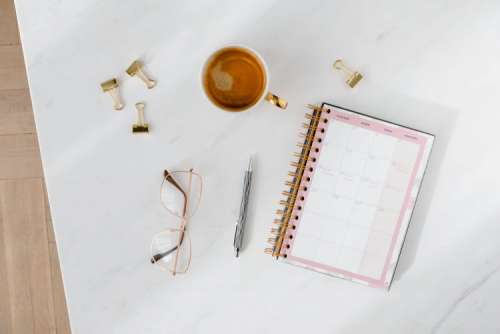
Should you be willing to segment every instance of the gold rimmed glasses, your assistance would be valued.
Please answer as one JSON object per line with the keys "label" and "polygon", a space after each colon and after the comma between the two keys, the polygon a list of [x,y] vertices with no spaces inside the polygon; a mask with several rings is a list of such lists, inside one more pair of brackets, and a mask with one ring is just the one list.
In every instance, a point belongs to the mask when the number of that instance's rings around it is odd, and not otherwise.
{"label": "gold rimmed glasses", "polygon": [[194,214],[198,208],[202,192],[202,177],[191,169],[187,171],[178,171],[170,172],[165,169],[163,179],[160,190],[160,199],[163,206],[173,215],[181,219],[179,228],[168,228],[158,233],[152,238],[151,247],[151,263],[158,265],[161,268],[169,271],[174,275],[187,272],[191,259],[191,241],[187,229],[187,225],[189,220]]}

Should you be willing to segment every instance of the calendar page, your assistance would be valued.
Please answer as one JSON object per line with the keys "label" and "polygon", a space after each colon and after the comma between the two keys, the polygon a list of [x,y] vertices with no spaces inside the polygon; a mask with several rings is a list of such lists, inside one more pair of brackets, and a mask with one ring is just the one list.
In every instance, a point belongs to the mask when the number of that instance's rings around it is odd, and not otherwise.
{"label": "calendar page", "polygon": [[290,239],[287,261],[329,274],[379,287],[389,287],[429,156],[433,140],[431,135],[336,107],[324,105],[321,119],[315,137],[309,165],[302,179],[300,197],[304,200],[296,209],[295,232]]}

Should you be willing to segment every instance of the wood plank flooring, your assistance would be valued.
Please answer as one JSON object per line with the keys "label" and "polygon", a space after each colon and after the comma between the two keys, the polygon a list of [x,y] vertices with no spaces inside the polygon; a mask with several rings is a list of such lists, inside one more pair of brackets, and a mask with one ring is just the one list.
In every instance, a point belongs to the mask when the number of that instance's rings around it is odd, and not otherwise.
{"label": "wood plank flooring", "polygon": [[45,187],[30,98],[17,26],[13,0],[0,0],[0,330],[0,334],[48,333],[65,334],[70,333],[64,290]]}

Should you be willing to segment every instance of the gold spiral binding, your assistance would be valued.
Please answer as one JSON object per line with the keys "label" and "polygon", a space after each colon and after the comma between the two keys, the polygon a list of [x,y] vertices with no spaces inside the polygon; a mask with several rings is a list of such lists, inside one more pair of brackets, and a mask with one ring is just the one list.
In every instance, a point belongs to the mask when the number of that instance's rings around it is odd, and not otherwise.
{"label": "gold spiral binding", "polygon": [[271,237],[269,238],[268,239],[268,243],[272,245],[276,245],[275,244],[277,240],[277,238],[275,237]]}
{"label": "gold spiral binding", "polygon": [[317,123],[313,125],[305,123],[303,123],[303,128],[306,129],[315,131],[316,130],[318,125]]}
{"label": "gold spiral binding", "polygon": [[265,249],[265,253],[277,258],[281,257],[286,257],[286,253],[282,253],[283,242],[286,234],[299,189],[303,173],[304,173],[315,135],[321,118],[322,110],[321,106],[311,105],[307,105],[308,109],[312,109],[312,113],[306,113],[305,117],[309,123],[303,123],[302,127],[308,131],[299,135],[304,140],[296,145],[301,152],[295,152],[294,156],[297,160],[290,163],[294,170],[287,173],[293,179],[285,181],[285,185],[290,188],[281,193],[286,198],[280,201],[281,208],[275,212],[280,217],[272,222],[277,228],[273,227],[271,230],[272,237],[268,238],[268,243],[272,246]]}
{"label": "gold spiral binding", "polygon": [[302,173],[302,172],[305,168],[305,164],[293,162],[290,165],[293,167],[295,167],[297,171],[296,170],[296,174],[298,170],[298,172]]}
{"label": "gold spiral binding", "polygon": [[290,202],[285,200],[281,200],[279,203],[285,208],[288,208],[286,207],[290,206],[291,203]]}
{"label": "gold spiral binding", "polygon": [[271,228],[270,233],[273,235],[279,235],[280,231],[280,228]]}
{"label": "gold spiral binding", "polygon": [[314,136],[312,132],[310,133],[300,133],[299,135],[300,137],[305,139],[309,141],[313,139]]}

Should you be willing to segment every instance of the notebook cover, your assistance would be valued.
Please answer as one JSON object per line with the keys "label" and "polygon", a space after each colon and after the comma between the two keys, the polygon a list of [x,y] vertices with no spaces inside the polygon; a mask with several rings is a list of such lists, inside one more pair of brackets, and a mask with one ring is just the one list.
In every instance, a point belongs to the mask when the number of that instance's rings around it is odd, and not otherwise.
{"label": "notebook cover", "polygon": [[[357,112],[333,105],[324,103],[321,107],[321,115],[312,142],[312,146],[300,181],[300,185],[293,208],[292,212],[280,251],[282,261],[330,275],[380,288],[389,288],[392,280],[420,188],[432,147],[434,136],[427,133],[362,114]],[[346,270],[340,267],[332,266],[303,257],[294,254],[294,243],[301,230],[301,218],[307,210],[307,199],[310,193],[309,188],[314,182],[317,164],[319,164],[324,142],[329,128],[336,122],[341,122],[350,126],[362,128],[375,133],[379,136],[389,136],[401,141],[407,142],[418,147],[418,151],[415,162],[412,167],[408,185],[405,190],[404,198],[397,220],[390,238],[390,244],[386,255],[381,274],[377,276],[372,276]]]}

